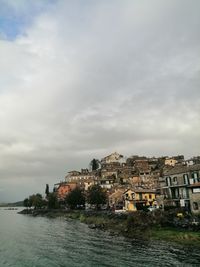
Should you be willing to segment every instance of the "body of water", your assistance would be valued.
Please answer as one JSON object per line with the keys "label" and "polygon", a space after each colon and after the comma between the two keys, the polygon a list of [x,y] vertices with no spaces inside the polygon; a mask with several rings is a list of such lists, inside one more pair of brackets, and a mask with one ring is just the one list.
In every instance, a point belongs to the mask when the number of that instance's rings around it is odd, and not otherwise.
{"label": "body of water", "polygon": [[196,248],[186,248],[181,245],[174,245],[164,242],[147,242],[131,241],[122,237],[112,236],[103,231],[95,229],[89,229],[87,225],[81,223],[75,220],[67,220],[63,218],[50,219],[43,217],[32,217],[25,215],[19,215],[16,210],[6,210],[0,207],[0,267],[8,266],[17,267],[66,267],[70,267],[74,266],[81,267],[114,267],[162,266],[200,266],[200,250]]}

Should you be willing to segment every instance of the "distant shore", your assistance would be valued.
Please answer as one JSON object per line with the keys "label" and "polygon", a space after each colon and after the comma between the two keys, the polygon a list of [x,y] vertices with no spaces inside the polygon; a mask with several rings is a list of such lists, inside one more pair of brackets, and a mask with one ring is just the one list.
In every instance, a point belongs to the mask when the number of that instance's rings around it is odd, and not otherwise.
{"label": "distant shore", "polygon": [[111,212],[103,211],[68,210],[62,209],[51,210],[45,209],[41,210],[25,209],[17,213],[21,214],[25,214],[33,216],[44,216],[50,218],[64,217],[66,220],[71,219],[76,219],[83,223],[88,224],[88,227],[92,229],[100,229],[104,231],[108,231],[111,235],[121,235],[128,238],[132,239],[149,240],[160,240],[164,241],[180,243],[185,245],[196,246],[200,247],[200,232],[199,225],[191,225],[190,227],[186,227],[180,224],[175,227],[166,219],[168,215],[164,215],[160,213],[156,214],[140,212],[115,214]]}
{"label": "distant shore", "polygon": [[9,203],[0,203],[0,208],[3,208],[6,207],[4,208],[9,207],[23,207],[23,201],[17,201],[19,202]]}

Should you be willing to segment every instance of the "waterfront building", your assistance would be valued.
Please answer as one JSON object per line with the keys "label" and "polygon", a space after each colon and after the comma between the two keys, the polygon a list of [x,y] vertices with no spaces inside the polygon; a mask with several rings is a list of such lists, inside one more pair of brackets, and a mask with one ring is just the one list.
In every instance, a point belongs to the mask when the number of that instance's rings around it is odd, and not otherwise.
{"label": "waterfront building", "polygon": [[110,192],[109,196],[108,197],[108,201],[109,207],[115,210],[123,209],[124,197],[123,199],[124,188],[115,188],[113,192]]}
{"label": "waterfront building", "polygon": [[189,196],[190,202],[191,212],[196,215],[199,214],[200,214],[200,182],[196,182],[198,183],[195,183],[189,186]]}
{"label": "waterfront building", "polygon": [[68,194],[78,186],[78,184],[76,183],[71,182],[65,183],[67,182],[62,182],[54,185],[55,191],[57,194],[58,200],[60,201],[64,201],[67,195]]}
{"label": "waterfront building", "polygon": [[124,209],[127,211],[135,211],[143,209],[146,207],[152,206],[156,206],[157,205],[156,200],[156,192],[155,190],[147,189],[128,189],[123,193],[124,199]]}
{"label": "waterfront building", "polygon": [[181,165],[176,165],[172,168],[165,170],[162,177],[160,178],[161,186],[161,191],[165,198],[164,201],[164,205],[169,206],[180,207],[184,208],[189,211],[196,212],[194,213],[200,212],[199,208],[193,209],[193,202],[199,203],[200,199],[200,194],[195,194],[195,201],[193,201],[194,194],[198,192],[198,184],[200,181],[200,164],[196,164],[191,166]]}

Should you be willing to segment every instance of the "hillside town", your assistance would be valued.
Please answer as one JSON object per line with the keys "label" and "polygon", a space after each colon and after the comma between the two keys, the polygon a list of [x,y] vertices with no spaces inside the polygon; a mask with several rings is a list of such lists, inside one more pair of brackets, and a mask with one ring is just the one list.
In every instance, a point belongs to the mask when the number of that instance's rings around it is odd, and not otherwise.
{"label": "hillside town", "polygon": [[143,209],[148,208],[149,210],[160,209],[181,208],[195,215],[200,214],[200,156],[194,157],[188,160],[185,159],[183,155],[168,157],[148,157],[135,155],[127,157],[115,152],[99,160],[93,159],[90,164],[90,168],[69,171],[65,177],[59,182],[54,185],[54,191],[61,202],[65,200],[66,196],[77,187],[84,191],[86,194],[90,187],[94,185],[98,185],[106,192],[107,198],[107,202],[106,207],[116,212],[144,210]]}

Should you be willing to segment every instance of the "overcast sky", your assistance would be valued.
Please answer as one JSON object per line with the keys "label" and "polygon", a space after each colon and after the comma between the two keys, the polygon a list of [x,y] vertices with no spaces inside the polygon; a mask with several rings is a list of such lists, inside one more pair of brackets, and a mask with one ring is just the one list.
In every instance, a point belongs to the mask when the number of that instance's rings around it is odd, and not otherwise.
{"label": "overcast sky", "polygon": [[46,183],[50,183],[50,188],[65,177],[68,171],[87,167],[92,158],[100,158],[115,151],[127,156],[136,154],[150,156],[155,156],[184,154],[186,158],[200,154],[200,0],[98,0],[62,0],[58,1],[38,0],[0,0],[0,201],[14,201],[23,199],[32,193],[39,192],[44,193]]}

